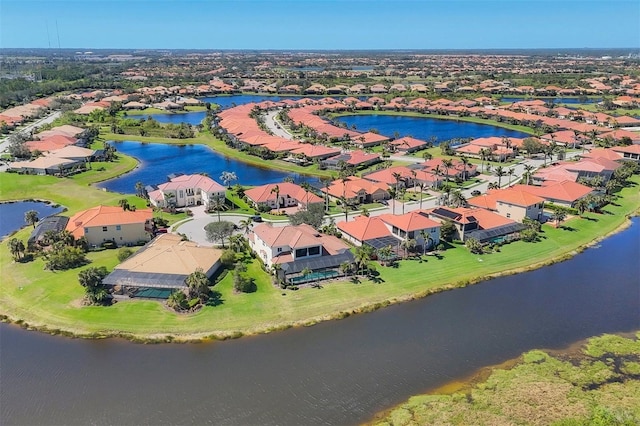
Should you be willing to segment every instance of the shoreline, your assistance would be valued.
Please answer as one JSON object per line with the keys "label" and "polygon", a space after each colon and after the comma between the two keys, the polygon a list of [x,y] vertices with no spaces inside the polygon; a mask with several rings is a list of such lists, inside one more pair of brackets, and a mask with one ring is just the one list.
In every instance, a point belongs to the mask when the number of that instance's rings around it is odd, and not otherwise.
{"label": "shoreline", "polygon": [[605,333],[581,339],[559,348],[539,348],[528,350],[513,358],[508,359],[496,364],[484,366],[461,378],[449,381],[439,386],[430,388],[420,393],[412,395],[403,402],[375,413],[369,420],[365,421],[362,425],[375,425],[388,418],[394,411],[404,408],[414,397],[433,396],[452,396],[457,394],[470,395],[473,390],[484,385],[495,372],[512,370],[525,362],[525,355],[533,351],[541,351],[553,357],[565,360],[570,359],[585,359],[586,355],[582,352],[591,340],[606,336],[615,336],[632,340],[640,339],[640,329],[609,333]]}
{"label": "shoreline", "polygon": [[[631,218],[640,216],[640,210],[636,210],[627,215],[625,220],[613,230],[605,234],[597,236],[590,242],[578,248],[574,248],[560,255],[550,259],[542,260],[525,268],[515,268],[498,272],[483,276],[477,276],[469,279],[446,283],[440,287],[396,297],[392,297],[379,302],[367,303],[348,309],[306,319],[279,323],[271,326],[264,326],[252,329],[225,331],[227,332],[203,332],[179,334],[163,333],[141,334],[117,331],[91,332],[84,332],[71,328],[52,328],[46,325],[38,324],[30,324],[27,319],[13,318],[8,314],[0,313],[0,322],[20,327],[29,331],[36,331],[52,335],[59,335],[71,338],[94,339],[117,338],[126,340],[135,343],[152,344],[167,343],[207,343],[271,333],[297,327],[308,327],[323,322],[343,319],[353,315],[371,312],[392,305],[424,298],[438,293],[481,283],[499,277],[508,276],[531,271],[568,260],[605,239],[626,229],[631,226]],[[126,301],[118,303],[130,303]]]}

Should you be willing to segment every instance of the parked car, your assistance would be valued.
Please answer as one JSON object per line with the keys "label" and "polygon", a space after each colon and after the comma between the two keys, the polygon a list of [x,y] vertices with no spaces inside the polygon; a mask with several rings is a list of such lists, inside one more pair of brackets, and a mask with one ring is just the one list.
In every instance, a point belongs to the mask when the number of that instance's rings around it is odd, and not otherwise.
{"label": "parked car", "polygon": [[155,233],[157,234],[162,233],[166,233],[168,232],[168,228],[160,228],[156,229]]}
{"label": "parked car", "polygon": [[259,215],[255,215],[251,217],[251,220],[254,222],[262,222],[263,220],[261,216]]}
{"label": "parked car", "polygon": [[476,196],[482,195],[480,194],[482,193],[478,190],[473,190],[471,193],[471,195],[475,197]]}

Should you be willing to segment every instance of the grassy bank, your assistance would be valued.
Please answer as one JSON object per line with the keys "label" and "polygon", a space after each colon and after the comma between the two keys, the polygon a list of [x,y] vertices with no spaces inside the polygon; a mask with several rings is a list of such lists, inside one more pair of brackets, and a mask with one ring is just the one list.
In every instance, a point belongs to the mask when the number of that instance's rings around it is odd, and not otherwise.
{"label": "grassy bank", "polygon": [[441,424],[462,425],[477,424],[562,425],[566,426],[609,425],[634,425],[640,422],[640,332],[634,338],[606,335],[591,339],[576,351],[571,351],[555,356],[539,350],[527,352],[516,361],[516,365],[509,369],[497,368],[487,378],[469,388],[450,394],[435,393],[413,397],[405,403],[382,416],[373,423],[379,426]]}
{"label": "grassy bank", "polygon": [[[594,241],[598,237],[614,231],[627,222],[626,216],[640,208],[639,177],[633,179],[635,186],[623,189],[615,205],[608,206],[606,214],[586,214],[584,218],[574,218],[564,223],[573,231],[544,226],[543,240],[535,244],[516,242],[503,247],[501,252],[480,256],[471,254],[463,247],[457,246],[444,252],[441,259],[429,256],[427,261],[403,260],[397,268],[378,266],[379,278],[376,282],[366,281],[356,284],[344,281],[323,283],[323,289],[307,288],[285,292],[273,286],[267,276],[259,272],[257,263],[251,266],[251,276],[256,277],[258,292],[250,294],[237,294],[232,291],[230,281],[222,281],[215,289],[221,293],[222,304],[206,308],[192,315],[176,315],[157,302],[136,300],[117,303],[110,307],[81,307],[78,303],[83,293],[77,282],[78,270],[52,273],[44,270],[42,258],[26,264],[13,263],[5,241],[0,246],[0,266],[3,278],[0,284],[0,312],[12,320],[23,320],[33,326],[69,331],[81,335],[120,335],[162,339],[169,335],[184,339],[219,338],[271,331],[295,325],[309,325],[324,320],[338,318],[451,288],[463,286],[493,276],[530,269],[567,257]],[[18,177],[30,179],[28,190],[30,198],[44,198],[76,208],[105,201],[106,196],[116,203],[118,196],[82,186],[69,187],[68,181],[47,177]],[[94,266],[114,267],[116,261],[116,250],[89,254]],[[16,235],[24,241],[30,230],[24,229]],[[16,179],[12,186],[20,184]]]}

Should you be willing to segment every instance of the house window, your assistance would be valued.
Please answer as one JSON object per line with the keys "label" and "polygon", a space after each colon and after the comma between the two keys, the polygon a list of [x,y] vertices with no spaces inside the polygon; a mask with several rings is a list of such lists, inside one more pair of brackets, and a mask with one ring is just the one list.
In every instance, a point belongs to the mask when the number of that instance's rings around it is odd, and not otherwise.
{"label": "house window", "polygon": [[89,233],[89,228],[86,228],[85,226],[84,230],[85,234]]}
{"label": "house window", "polygon": [[414,231],[412,231],[407,234],[407,238],[412,239],[416,236],[415,235]]}
{"label": "house window", "polygon": [[105,232],[109,231],[108,230],[108,228],[109,227],[106,226],[102,227],[102,231]]}
{"label": "house window", "polygon": [[308,254],[309,256],[316,255],[320,254],[320,246],[316,246],[314,247],[310,247],[308,250]]}
{"label": "house window", "polygon": [[307,256],[307,249],[305,248],[301,249],[296,249],[295,254],[295,256],[296,258],[305,257]]}
{"label": "house window", "polygon": [[121,225],[116,225],[116,229],[117,231],[121,231]]}
{"label": "house window", "polygon": [[509,214],[508,212],[506,215],[507,218],[510,218],[511,216],[510,212]]}
{"label": "house window", "polygon": [[179,198],[184,198],[184,192],[185,191],[181,190],[179,192]]}
{"label": "house window", "polygon": [[278,253],[282,252],[282,248],[280,246],[277,250]]}

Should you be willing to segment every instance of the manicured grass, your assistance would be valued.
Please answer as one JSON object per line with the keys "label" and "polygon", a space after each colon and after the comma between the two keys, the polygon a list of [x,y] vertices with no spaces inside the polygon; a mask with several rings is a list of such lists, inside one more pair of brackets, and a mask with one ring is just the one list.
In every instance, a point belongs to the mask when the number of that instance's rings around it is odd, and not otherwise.
{"label": "manicured grass", "polygon": [[516,361],[494,369],[490,376],[472,386],[452,394],[445,389],[439,392],[414,397],[373,422],[378,426],[442,424],[457,425],[481,424],[558,425],[631,425],[640,423],[640,382],[637,377],[640,365],[640,332],[634,338],[606,335],[590,339],[580,352],[565,354],[558,358],[537,349],[526,353]]}
{"label": "manicured grass", "polygon": [[[12,263],[5,241],[0,246],[0,266],[3,278],[0,284],[0,312],[14,319],[22,319],[31,324],[74,331],[81,334],[100,333],[127,333],[143,336],[177,335],[182,336],[231,335],[272,330],[295,324],[309,324],[324,319],[338,317],[439,290],[462,285],[505,271],[524,270],[539,262],[548,262],[593,242],[596,236],[612,232],[626,221],[625,216],[640,208],[639,176],[633,178],[635,186],[623,189],[617,203],[606,208],[610,214],[586,214],[589,219],[575,218],[564,223],[571,231],[544,226],[544,239],[537,243],[516,242],[502,247],[502,252],[484,255],[472,255],[464,247],[456,247],[445,251],[440,259],[428,255],[425,261],[409,260],[400,262],[399,268],[377,266],[380,282],[364,281],[358,284],[343,281],[323,283],[323,289],[303,288],[297,291],[284,291],[271,285],[269,277],[261,272],[257,261],[250,265],[248,274],[256,279],[258,291],[252,294],[233,294],[227,277],[215,288],[222,293],[222,305],[205,308],[196,314],[178,315],[165,308],[162,303],[151,301],[127,301],[108,307],[81,307],[76,303],[83,294],[76,278],[79,269],[56,273],[44,271],[41,258],[26,264]],[[94,197],[97,204],[96,193],[105,198],[105,193],[86,187],[79,195],[74,187],[69,196],[69,185],[56,178],[9,175],[12,179],[9,186],[15,188],[21,181],[17,178],[29,178],[29,194],[78,207],[88,202],[85,198]],[[94,266],[114,267],[116,250],[90,254]],[[24,229],[16,235],[24,241],[30,230]],[[3,195],[7,186],[3,179]],[[111,201],[117,202],[117,195]]]}

